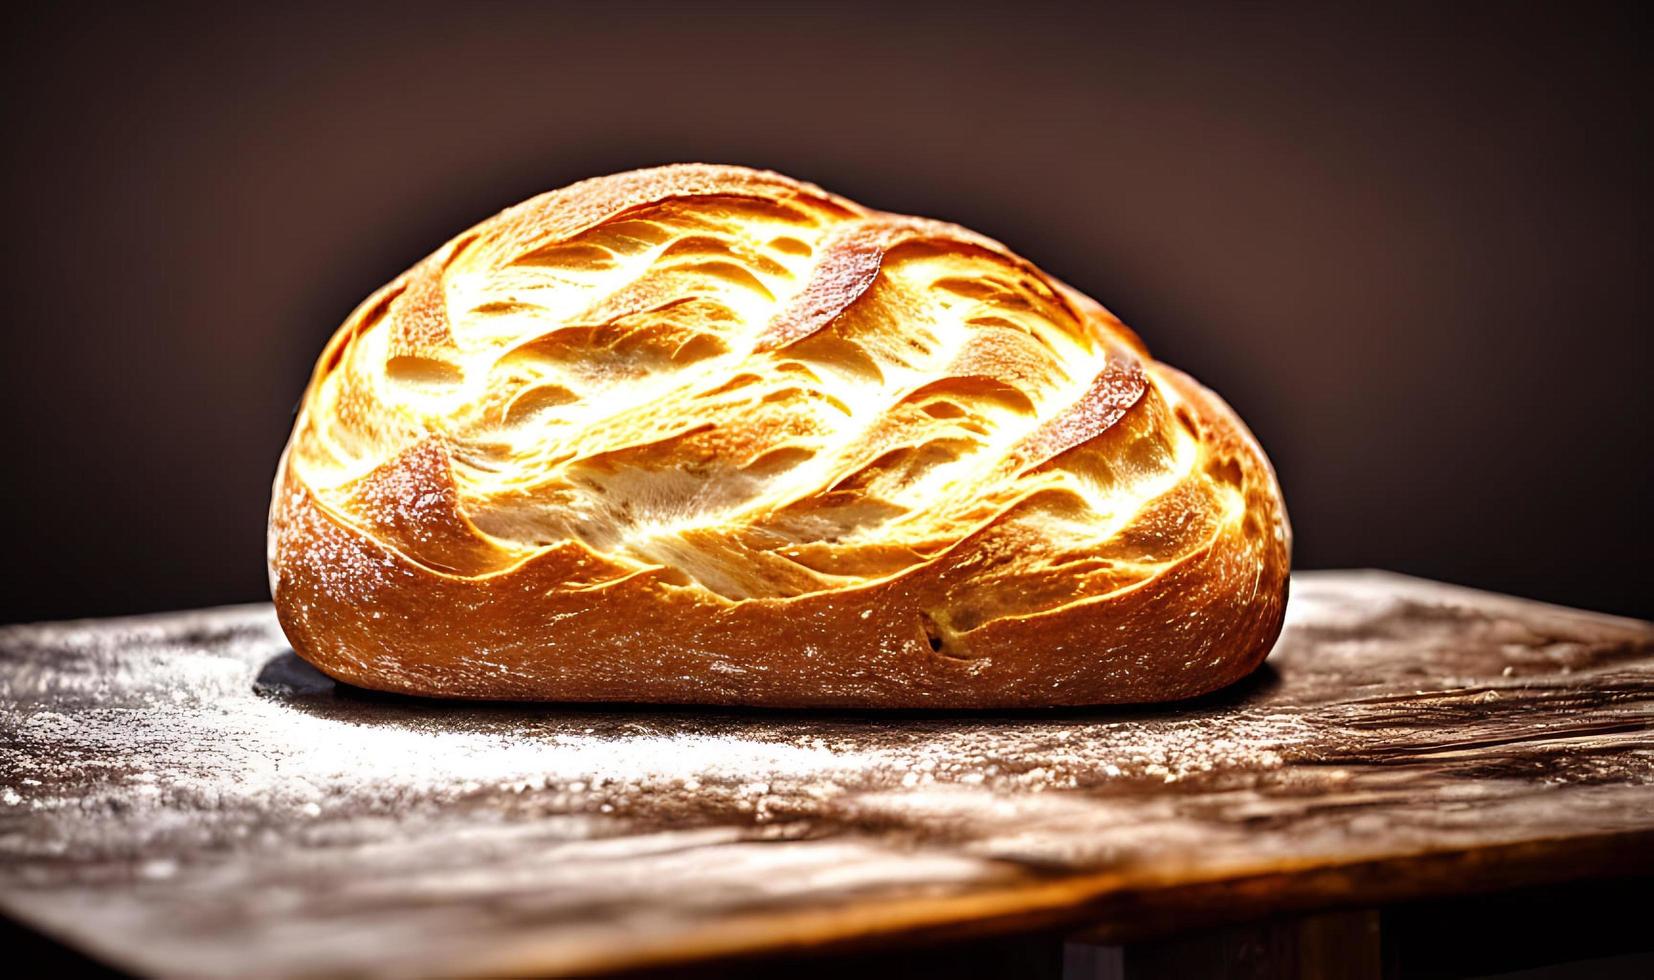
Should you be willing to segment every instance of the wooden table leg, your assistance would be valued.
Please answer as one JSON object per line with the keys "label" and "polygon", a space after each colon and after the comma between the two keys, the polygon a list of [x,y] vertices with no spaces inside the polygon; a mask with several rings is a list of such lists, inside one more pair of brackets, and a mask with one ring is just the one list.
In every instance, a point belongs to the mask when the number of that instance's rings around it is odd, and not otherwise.
{"label": "wooden table leg", "polygon": [[1298,978],[1310,980],[1381,980],[1383,969],[1379,913],[1372,909],[1283,917],[1122,946],[1102,946],[1071,942],[1064,947],[1063,980],[1168,980],[1191,977],[1220,978],[1224,980],[1259,980],[1266,978]]}

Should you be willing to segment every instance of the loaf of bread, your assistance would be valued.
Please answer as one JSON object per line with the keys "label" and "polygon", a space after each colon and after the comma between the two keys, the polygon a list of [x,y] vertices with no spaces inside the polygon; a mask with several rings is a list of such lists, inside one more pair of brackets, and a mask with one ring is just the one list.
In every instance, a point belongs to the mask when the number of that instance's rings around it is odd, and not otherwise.
{"label": "loaf of bread", "polygon": [[1198,695],[1242,678],[1265,658],[1282,627],[1291,547],[1282,499],[1270,465],[1240,420],[1215,394],[1150,356],[1140,340],[1104,309],[992,240],[950,224],[878,212],[779,174],[688,164],[601,177],[531,199],[462,233],[359,306],[324,349],[277,473],[269,529],[269,567],[276,612],[296,652],[333,677],[369,688],[443,697],[869,708],[998,708],[1155,701]]}

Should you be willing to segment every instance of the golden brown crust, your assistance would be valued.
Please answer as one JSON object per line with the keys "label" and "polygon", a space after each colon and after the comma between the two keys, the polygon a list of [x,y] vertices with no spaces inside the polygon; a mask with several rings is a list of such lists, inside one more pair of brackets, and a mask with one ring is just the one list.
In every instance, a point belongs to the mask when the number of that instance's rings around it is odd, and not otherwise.
{"label": "golden brown crust", "polygon": [[675,166],[596,179],[525,202],[461,235],[357,308],[322,354],[277,476],[270,526],[270,578],[279,618],[296,651],[332,676],[367,687],[435,696],[847,707],[1014,707],[1164,700],[1203,693],[1243,677],[1267,655],[1283,619],[1291,541],[1277,483],[1257,443],[1218,396],[1148,356],[1140,341],[1104,309],[990,240],[948,224],[875,212],[782,176],[730,167]]}

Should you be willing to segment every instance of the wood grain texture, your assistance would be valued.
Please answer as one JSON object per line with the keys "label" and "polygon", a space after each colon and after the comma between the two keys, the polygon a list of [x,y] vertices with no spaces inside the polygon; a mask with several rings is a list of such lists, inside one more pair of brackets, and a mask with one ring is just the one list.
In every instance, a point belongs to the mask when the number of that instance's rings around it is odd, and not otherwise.
{"label": "wood grain texture", "polygon": [[832,714],[440,703],[342,689],[290,655],[267,606],[0,629],[0,905],[10,915],[125,969],[168,974],[464,973],[600,971],[839,944],[880,944],[1062,925],[1111,942],[1286,908],[1313,909],[1650,869],[1654,862],[1654,626],[1378,573],[1312,573],[1295,576],[1287,632],[1262,672],[1240,685],[1195,703],[1148,708],[1009,714]]}

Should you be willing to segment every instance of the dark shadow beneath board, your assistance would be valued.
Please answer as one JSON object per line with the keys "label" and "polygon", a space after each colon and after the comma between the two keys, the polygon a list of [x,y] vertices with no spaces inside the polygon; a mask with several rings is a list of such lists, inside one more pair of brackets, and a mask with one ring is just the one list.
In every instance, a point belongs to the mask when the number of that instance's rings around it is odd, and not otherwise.
{"label": "dark shadow beneath board", "polygon": [[51,977],[55,980],[121,980],[131,976],[103,963],[80,951],[9,919],[0,917],[0,950],[4,950],[9,975],[20,977]]}
{"label": "dark shadow beneath board", "polygon": [[1317,918],[1368,922],[1375,934],[1370,941],[1318,949],[1301,928],[1302,917],[1285,914],[1123,947],[1065,946],[1061,933],[1033,933],[885,951],[825,950],[624,974],[636,980],[675,978],[746,980],[783,976],[800,980],[844,977],[874,978],[946,975],[956,980],[1018,977],[1027,980],[1168,980],[1197,977],[1225,980],[1331,977],[1395,980],[1469,980],[1496,975],[1514,980],[1639,980],[1654,975],[1654,944],[1641,925],[1650,878],[1633,877],[1518,889],[1502,894],[1398,904],[1377,911],[1325,913]]}

